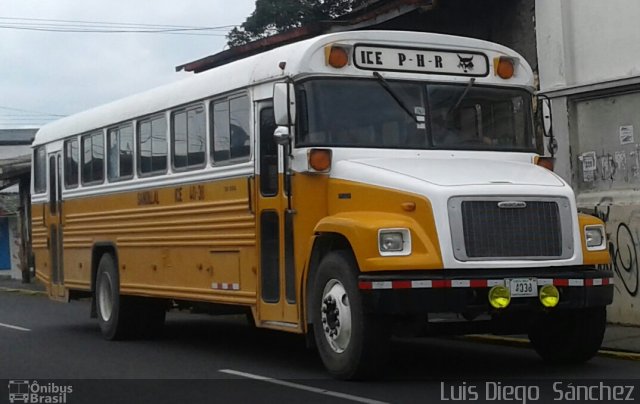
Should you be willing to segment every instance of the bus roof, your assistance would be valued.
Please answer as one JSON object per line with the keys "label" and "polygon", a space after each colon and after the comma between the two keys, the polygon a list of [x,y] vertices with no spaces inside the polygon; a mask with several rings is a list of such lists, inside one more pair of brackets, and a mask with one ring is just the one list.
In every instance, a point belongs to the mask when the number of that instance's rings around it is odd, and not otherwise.
{"label": "bus roof", "polygon": [[[363,43],[384,46],[458,51],[463,52],[480,52],[486,54],[490,68],[494,56],[508,56],[517,58],[519,73],[507,82],[491,75],[477,79],[477,83],[516,86],[533,90],[533,75],[530,67],[524,59],[514,51],[501,45],[481,40],[440,34],[402,31],[378,31],[352,31],[328,34],[287,45],[206,71],[190,77],[69,116],[43,126],[36,135],[33,143],[34,147],[71,136],[106,127],[235,90],[270,81],[303,75],[325,75],[363,77],[371,77],[371,71],[358,69],[351,64],[346,68],[338,70],[326,65],[324,61],[324,46],[334,43],[349,45]],[[463,76],[448,76],[406,72],[384,72],[386,77],[396,79],[468,82],[470,78]],[[282,62],[287,62],[283,70],[280,66]]]}

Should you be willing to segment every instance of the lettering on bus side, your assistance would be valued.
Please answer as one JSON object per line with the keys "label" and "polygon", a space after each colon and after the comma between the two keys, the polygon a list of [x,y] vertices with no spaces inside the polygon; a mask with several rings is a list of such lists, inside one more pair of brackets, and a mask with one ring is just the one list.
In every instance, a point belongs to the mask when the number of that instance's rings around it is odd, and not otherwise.
{"label": "lettering on bus side", "polygon": [[192,185],[188,187],[178,187],[174,189],[175,202],[183,202],[187,196],[189,201],[202,201],[206,199],[205,194],[205,189],[204,185]]}
{"label": "lettering on bus side", "polygon": [[144,205],[158,205],[159,203],[158,191],[142,191],[142,192],[138,192],[137,197],[138,204],[139,206]]}

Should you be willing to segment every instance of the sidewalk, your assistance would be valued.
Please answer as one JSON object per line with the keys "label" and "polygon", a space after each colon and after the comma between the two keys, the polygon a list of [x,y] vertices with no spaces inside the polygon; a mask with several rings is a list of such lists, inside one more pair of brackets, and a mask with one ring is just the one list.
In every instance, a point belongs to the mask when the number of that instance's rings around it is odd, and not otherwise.
{"label": "sidewalk", "polygon": [[46,287],[41,283],[35,279],[35,278],[31,280],[31,283],[22,283],[22,281],[5,276],[0,276],[0,292],[4,291],[7,292],[16,291],[31,292],[35,294],[39,293],[46,294]]}
{"label": "sidewalk", "polygon": [[[640,354],[640,327],[618,325],[616,324],[609,324],[607,328],[601,350],[606,351],[611,351],[623,353],[629,353]],[[29,283],[25,284],[19,280],[11,279],[7,277],[0,277],[0,292],[9,292],[33,294],[46,294],[46,289],[44,285],[34,279]],[[494,341],[498,343],[511,343],[517,345],[528,345],[528,340],[523,337],[483,336],[479,338],[485,341]],[[633,359],[640,360],[640,356]]]}

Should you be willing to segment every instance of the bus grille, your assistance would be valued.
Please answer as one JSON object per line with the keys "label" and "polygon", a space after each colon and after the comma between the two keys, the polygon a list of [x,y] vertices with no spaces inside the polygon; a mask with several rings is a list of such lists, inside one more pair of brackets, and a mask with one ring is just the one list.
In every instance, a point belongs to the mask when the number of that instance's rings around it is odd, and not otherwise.
{"label": "bus grille", "polygon": [[497,201],[485,201],[471,200],[461,202],[462,224],[464,239],[464,245],[467,257],[473,259],[494,257],[499,258],[550,258],[563,256],[561,219],[558,204],[554,201],[526,201],[526,207],[512,208],[500,208]]}

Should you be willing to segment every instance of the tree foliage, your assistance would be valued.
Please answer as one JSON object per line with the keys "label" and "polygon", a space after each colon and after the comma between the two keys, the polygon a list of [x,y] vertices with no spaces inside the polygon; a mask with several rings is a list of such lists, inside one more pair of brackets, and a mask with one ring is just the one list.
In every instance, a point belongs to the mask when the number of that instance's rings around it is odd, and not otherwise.
{"label": "tree foliage", "polygon": [[248,17],[242,25],[231,30],[227,36],[229,47],[242,45],[255,40],[263,38],[311,23],[335,18],[344,15],[368,0],[256,0],[254,12]]}

